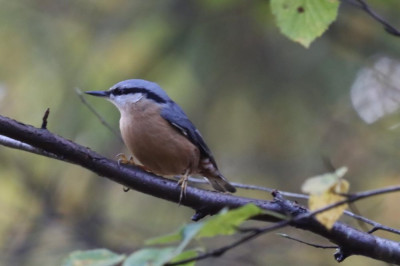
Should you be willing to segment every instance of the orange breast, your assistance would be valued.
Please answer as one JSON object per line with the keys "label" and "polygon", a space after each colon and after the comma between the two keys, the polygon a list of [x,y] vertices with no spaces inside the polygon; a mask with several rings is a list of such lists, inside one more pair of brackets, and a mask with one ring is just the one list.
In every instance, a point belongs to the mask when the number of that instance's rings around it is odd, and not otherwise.
{"label": "orange breast", "polygon": [[145,98],[134,104],[128,106],[121,111],[120,128],[123,140],[134,156],[142,164],[156,174],[165,175],[179,175],[184,174],[188,169],[190,173],[196,173],[198,168],[200,157],[200,153],[197,147],[160,116],[160,110],[158,106]]}

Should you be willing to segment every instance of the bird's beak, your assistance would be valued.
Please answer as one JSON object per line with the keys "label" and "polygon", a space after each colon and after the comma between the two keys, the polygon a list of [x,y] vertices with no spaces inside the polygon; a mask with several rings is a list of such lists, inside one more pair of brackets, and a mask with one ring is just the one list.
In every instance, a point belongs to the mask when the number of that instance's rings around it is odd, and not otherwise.
{"label": "bird's beak", "polygon": [[91,95],[101,97],[109,97],[110,94],[109,91],[87,91],[84,93]]}

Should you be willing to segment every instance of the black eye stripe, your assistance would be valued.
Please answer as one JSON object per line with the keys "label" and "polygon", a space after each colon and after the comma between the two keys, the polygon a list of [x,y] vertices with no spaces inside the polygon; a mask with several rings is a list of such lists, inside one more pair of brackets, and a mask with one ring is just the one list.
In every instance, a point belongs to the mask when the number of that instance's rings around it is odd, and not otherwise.
{"label": "black eye stripe", "polygon": [[142,93],[146,94],[147,98],[153,100],[158,103],[166,103],[166,100],[154,93],[148,90],[149,89],[142,88],[136,87],[138,88],[127,88],[123,89],[117,88],[114,89],[109,93],[115,96],[131,94],[136,93]]}

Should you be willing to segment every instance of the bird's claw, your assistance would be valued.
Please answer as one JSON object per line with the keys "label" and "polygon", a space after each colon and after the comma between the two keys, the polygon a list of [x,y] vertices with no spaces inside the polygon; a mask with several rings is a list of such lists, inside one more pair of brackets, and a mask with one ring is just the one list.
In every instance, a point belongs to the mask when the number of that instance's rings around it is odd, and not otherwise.
{"label": "bird's claw", "polygon": [[188,176],[189,174],[187,171],[178,182],[178,184],[181,188],[179,200],[179,205],[181,205],[182,200],[185,196],[186,198],[186,192],[188,180]]}
{"label": "bird's claw", "polygon": [[122,153],[120,153],[116,155],[116,160],[117,158],[118,165],[125,164],[129,164],[136,165],[132,156],[128,159],[126,155]]}
{"label": "bird's claw", "polygon": [[128,160],[125,154],[121,153],[116,155],[118,165],[125,164],[133,165],[134,166],[141,169],[142,170],[147,172],[152,173],[152,171],[144,166],[136,163],[133,156],[130,156],[130,157]]}

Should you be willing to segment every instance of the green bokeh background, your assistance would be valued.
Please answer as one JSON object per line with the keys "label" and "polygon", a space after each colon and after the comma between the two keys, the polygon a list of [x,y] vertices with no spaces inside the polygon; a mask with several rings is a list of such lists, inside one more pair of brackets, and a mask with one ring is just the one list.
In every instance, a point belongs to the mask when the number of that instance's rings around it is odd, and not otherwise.
{"label": "green bokeh background", "polygon": [[[370,125],[364,124],[351,105],[349,90],[358,70],[367,64],[372,56],[380,53],[397,59],[400,52],[400,39],[387,34],[381,26],[362,12],[348,5],[342,6],[337,20],[323,36],[306,49],[281,35],[270,12],[268,1],[234,0],[230,1],[156,0],[145,1],[101,0],[96,1],[0,0],[0,114],[39,127],[46,108],[50,107],[49,130],[112,158],[119,152],[128,152],[119,139],[103,126],[80,100],[75,90],[104,90],[123,79],[142,78],[158,82],[186,112],[202,133],[213,152],[225,176],[232,181],[298,192],[305,178],[328,171],[321,158],[328,157],[334,166],[348,166],[352,192],[398,184],[400,170],[399,157],[400,131],[387,129],[399,116]],[[70,252],[80,249],[107,248],[116,252],[129,254],[141,247],[146,239],[170,232],[191,220],[192,210],[133,191],[124,194],[120,185],[99,177],[80,167],[0,146],[0,265],[58,265]],[[271,233],[227,253],[223,257],[202,262],[197,265],[336,265],[332,250],[320,250],[287,240]],[[363,215],[393,227],[399,227],[398,196],[388,195],[359,202],[357,206]],[[370,4],[394,25],[400,25],[400,4],[397,0],[384,1],[370,0]],[[109,103],[98,99],[86,98],[111,125],[118,129],[119,112]],[[280,231],[305,240],[320,243],[328,242],[306,232],[286,227]],[[342,265],[379,265],[377,261],[355,256],[347,259]],[[219,238],[201,243],[210,248],[227,244],[231,238]],[[270,194],[240,190],[237,195],[270,199]],[[397,236],[377,233],[397,240]],[[356,226],[355,221],[343,219]]]}

